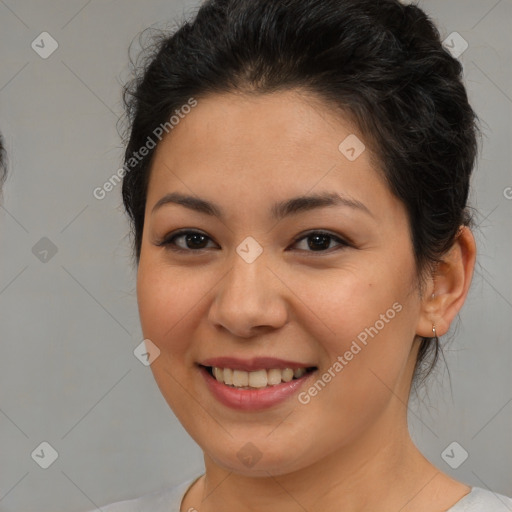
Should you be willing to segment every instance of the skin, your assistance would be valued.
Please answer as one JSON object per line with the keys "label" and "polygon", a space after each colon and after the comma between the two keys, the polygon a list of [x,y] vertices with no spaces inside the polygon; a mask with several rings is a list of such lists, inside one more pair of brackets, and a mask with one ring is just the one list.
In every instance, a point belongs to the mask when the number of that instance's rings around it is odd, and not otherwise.
{"label": "skin", "polygon": [[[382,181],[369,147],[352,163],[337,148],[350,133],[365,141],[357,127],[312,96],[293,91],[254,96],[227,94],[205,97],[157,146],[149,183],[137,283],[138,304],[144,337],[158,346],[161,355],[150,365],[161,392],[181,423],[204,452],[205,472],[186,494],[180,510],[217,511],[339,511],[342,502],[344,512],[445,511],[470,491],[469,487],[450,478],[427,461],[411,441],[407,425],[407,405],[420,336],[431,336],[433,323],[439,336],[444,335],[464,302],[471,282],[476,253],[474,237],[465,227],[433,276],[427,276],[424,293],[420,295],[406,209]],[[314,364],[319,369],[313,382],[347,351],[359,333],[376,322],[396,302],[403,307],[306,406],[298,402],[296,395],[279,405],[263,411],[237,411],[220,404],[210,394],[195,363],[213,356],[255,357],[268,356]],[[272,203],[304,194],[324,191],[341,193],[365,204],[372,214],[343,206],[326,207],[292,215],[277,222],[268,215]],[[198,196],[219,205],[225,215],[222,220],[172,203],[152,211],[158,200],[171,191]],[[157,243],[180,228],[190,228],[208,236],[202,244],[181,237],[174,242],[188,253],[177,253]],[[249,235],[263,247],[263,253],[250,265],[236,253],[236,247]],[[305,234],[318,229],[352,242],[347,247],[328,237],[324,250]],[[249,442],[256,446],[262,458],[249,468],[236,455]]]}

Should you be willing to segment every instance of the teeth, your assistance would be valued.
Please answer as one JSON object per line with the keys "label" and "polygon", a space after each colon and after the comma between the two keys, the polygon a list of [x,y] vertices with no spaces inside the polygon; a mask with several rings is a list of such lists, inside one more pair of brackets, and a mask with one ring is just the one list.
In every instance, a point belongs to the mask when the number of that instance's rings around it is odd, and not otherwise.
{"label": "teeth", "polygon": [[230,368],[225,368],[223,372],[223,380],[225,384],[229,385],[233,385],[233,370],[229,369]]}
{"label": "teeth", "polygon": [[293,369],[289,368],[283,369],[265,369],[249,372],[224,368],[212,367],[212,373],[216,380],[227,385],[239,388],[261,388],[278,385],[282,382],[289,382],[295,378],[301,378],[306,372],[306,368],[301,368]]}
{"label": "teeth", "polygon": [[268,370],[267,371],[267,379],[268,385],[276,385],[281,383],[281,381],[282,373],[280,369],[270,369]]}
{"label": "teeth", "polygon": [[288,368],[282,371],[282,380],[285,382],[289,382],[293,379],[294,373],[292,369]]}
{"label": "teeth", "polygon": [[220,382],[224,382],[223,379],[223,369],[217,367],[213,367],[213,374],[217,381],[218,380]]}
{"label": "teeth", "polygon": [[249,373],[244,371],[237,370],[233,370],[233,385],[236,387],[241,387],[248,386],[249,382]]}
{"label": "teeth", "polygon": [[267,374],[266,370],[261,370],[257,371],[248,373],[248,386],[255,388],[262,388],[267,386]]}
{"label": "teeth", "polygon": [[298,368],[294,370],[293,375],[295,378],[299,378],[303,376],[306,372],[306,369],[304,368]]}

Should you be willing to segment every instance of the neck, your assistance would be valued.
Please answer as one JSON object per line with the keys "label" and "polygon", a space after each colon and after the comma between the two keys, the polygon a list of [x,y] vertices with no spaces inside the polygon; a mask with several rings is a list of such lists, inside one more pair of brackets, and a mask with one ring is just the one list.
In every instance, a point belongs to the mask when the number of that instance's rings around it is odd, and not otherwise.
{"label": "neck", "polygon": [[198,489],[199,502],[188,504],[204,512],[224,511],[229,512],[243,512],[255,510],[262,512],[295,512],[299,510],[330,512],[339,512],[342,503],[344,512],[362,512],[391,510],[412,511],[419,504],[416,498],[423,487],[427,493],[430,480],[434,481],[439,471],[428,462],[414,445],[409,435],[405,411],[400,426],[396,424],[396,411],[390,411],[382,419],[348,445],[341,447],[309,466],[288,474],[252,477],[238,474],[220,467],[209,456],[205,454],[205,474]]}

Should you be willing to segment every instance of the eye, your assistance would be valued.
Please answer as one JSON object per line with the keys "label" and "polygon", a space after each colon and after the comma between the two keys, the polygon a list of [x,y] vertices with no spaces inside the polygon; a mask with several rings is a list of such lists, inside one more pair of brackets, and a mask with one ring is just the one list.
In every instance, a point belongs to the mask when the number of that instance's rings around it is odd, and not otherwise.
{"label": "eye", "polygon": [[[176,252],[186,253],[195,252],[200,252],[207,248],[207,242],[212,239],[203,233],[192,230],[182,230],[172,234],[161,241],[156,243],[157,246],[164,246]],[[304,245],[307,247],[306,252],[325,252],[330,248],[333,241],[338,244],[339,248],[348,247],[351,245],[338,236],[322,231],[313,231],[295,239],[294,244],[295,245],[303,241],[310,240]],[[182,239],[179,245],[177,241]]]}
{"label": "eye", "polygon": [[331,241],[335,241],[339,246],[344,247],[348,247],[350,244],[346,242],[339,237],[334,235],[327,232],[319,231],[315,231],[306,234],[302,237],[295,239],[295,244],[304,240],[311,240],[306,245],[311,251],[306,252],[326,252],[326,250],[330,248]]}
{"label": "eye", "polygon": [[[205,245],[206,240],[211,239],[206,235],[198,231],[186,230],[182,230],[169,236],[155,244],[158,246],[164,246],[176,252],[197,252],[206,248]],[[185,248],[176,244],[176,240],[180,239],[184,239]]]}

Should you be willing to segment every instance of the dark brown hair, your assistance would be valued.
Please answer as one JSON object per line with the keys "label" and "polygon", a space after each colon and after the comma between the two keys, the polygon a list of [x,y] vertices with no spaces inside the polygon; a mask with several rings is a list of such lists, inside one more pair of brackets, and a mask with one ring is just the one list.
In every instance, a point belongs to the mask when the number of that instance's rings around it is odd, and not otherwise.
{"label": "dark brown hair", "polygon": [[[192,97],[197,99],[216,93],[230,92],[261,94],[279,90],[298,89],[312,93],[330,105],[336,106],[352,115],[377,156],[383,174],[392,192],[407,208],[421,291],[421,277],[429,273],[456,239],[460,226],[472,224],[467,204],[470,180],[477,153],[477,117],[469,104],[462,78],[462,64],[443,48],[439,32],[424,11],[415,5],[404,5],[396,0],[209,0],[200,5],[194,20],[186,21],[173,33],[157,37],[143,65],[136,68],[136,77],[126,86],[124,97],[129,128],[126,142],[125,163],[144,145],[157,126],[166,123],[171,115]],[[135,259],[139,261],[147,190],[153,150],[125,174],[122,190],[124,205],[132,223]],[[415,374],[426,378],[436,363],[440,348],[438,338],[426,338],[421,341]],[[430,365],[422,367],[429,353],[433,354]]]}

